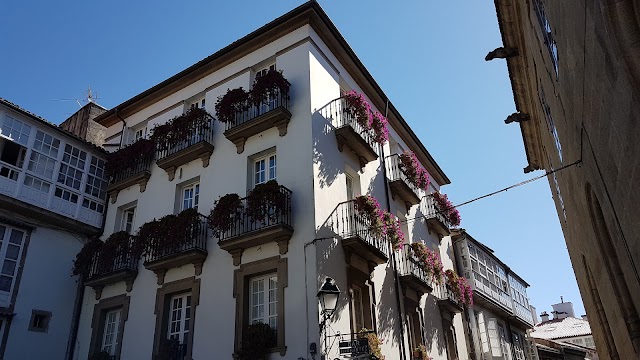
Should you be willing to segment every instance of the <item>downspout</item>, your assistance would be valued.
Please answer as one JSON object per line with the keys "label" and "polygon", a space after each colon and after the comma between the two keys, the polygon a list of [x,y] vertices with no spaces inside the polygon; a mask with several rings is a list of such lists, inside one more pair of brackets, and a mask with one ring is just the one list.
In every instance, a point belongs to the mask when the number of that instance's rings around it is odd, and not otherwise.
{"label": "downspout", "polygon": [[116,117],[118,117],[123,124],[122,130],[121,132],[121,136],[119,149],[122,149],[124,137],[126,126],[127,125],[124,119],[120,116],[118,108],[115,108],[115,113]]}
{"label": "downspout", "polygon": [[[405,354],[404,340],[405,340],[403,315],[402,312],[401,301],[398,282],[398,273],[395,255],[395,253],[392,249],[391,254],[391,259],[394,277],[394,286],[396,297],[400,330],[401,334],[400,339],[400,359],[406,359]],[[386,161],[384,153],[384,146],[380,146],[382,164],[382,169],[385,187],[385,191],[386,207],[388,212],[391,212],[389,191],[386,167]],[[385,119],[388,114],[389,100],[386,98],[385,107]]]}
{"label": "downspout", "polygon": [[76,297],[74,305],[73,316],[73,322],[70,337],[67,345],[66,358],[68,360],[73,360],[75,348],[75,344],[77,339],[81,312],[85,288],[84,283],[84,278],[81,274],[76,293]]}

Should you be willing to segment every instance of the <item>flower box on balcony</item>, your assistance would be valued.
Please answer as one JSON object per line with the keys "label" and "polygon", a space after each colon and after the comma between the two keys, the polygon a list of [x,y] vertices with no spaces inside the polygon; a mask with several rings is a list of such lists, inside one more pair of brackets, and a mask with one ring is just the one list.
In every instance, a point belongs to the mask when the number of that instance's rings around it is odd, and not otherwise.
{"label": "flower box on balcony", "polygon": [[[252,190],[246,198],[236,200],[238,205],[225,215],[230,219],[225,224],[213,229],[218,235],[220,248],[230,253],[233,258],[233,265],[240,266],[242,253],[248,248],[272,242],[277,243],[280,254],[287,254],[289,241],[293,233],[291,199],[292,191],[272,180],[264,184],[258,185]],[[212,214],[217,210],[214,208]]]}
{"label": "flower box on balcony", "polygon": [[405,246],[402,250],[397,258],[398,264],[398,270],[402,284],[414,290],[420,294],[429,293],[433,290],[431,275],[425,268],[421,262],[412,252],[409,246]]}
{"label": "flower box on balcony", "polygon": [[446,311],[452,313],[458,313],[462,312],[464,308],[462,303],[456,296],[449,286],[445,284],[439,285],[438,305],[442,311]]}
{"label": "flower box on balcony", "polygon": [[201,274],[203,264],[207,256],[206,244],[208,236],[207,218],[199,213],[194,209],[188,209],[177,215],[168,215],[158,220],[154,220],[143,225],[140,229],[137,237],[138,241],[138,249],[145,254],[144,268],[156,272],[159,286],[164,283],[164,276],[167,270],[189,264],[193,264],[196,276]]}
{"label": "flower box on balcony", "polygon": [[355,200],[351,200],[339,204],[331,215],[329,222],[334,233],[341,238],[341,243],[345,253],[345,258],[348,263],[351,261],[351,255],[356,255],[365,260],[369,265],[369,270],[372,271],[374,267],[387,262],[389,258],[388,251],[390,245],[379,229],[372,229],[372,219],[356,209]]}
{"label": "flower box on balcony", "polygon": [[111,199],[111,203],[115,203],[119,192],[134,185],[139,185],[140,192],[144,192],[148,181],[151,175],[151,166],[154,156],[155,150],[155,146],[151,140],[141,139],[134,143],[115,152],[108,155],[107,162],[107,175],[109,178],[109,183],[107,191]]}
{"label": "flower box on balcony", "polygon": [[289,105],[290,101],[290,84],[284,77],[280,71],[270,70],[267,73],[257,78],[251,91],[246,91],[240,88],[230,90],[224,95],[218,98],[216,109],[218,120],[225,123],[225,137],[236,145],[238,153],[242,153],[247,139],[273,127],[277,128],[280,136],[286,136],[288,124],[292,116]]}
{"label": "flower box on balcony", "polygon": [[184,114],[175,118],[164,124],[155,128],[153,132],[152,137],[156,145],[157,153],[157,165],[167,172],[170,182],[174,179],[176,169],[180,166],[188,163],[197,159],[201,159],[203,167],[207,167],[214,148],[213,144],[213,118],[204,110],[197,108],[192,108]]}
{"label": "flower box on balcony", "polygon": [[430,229],[435,230],[440,236],[447,236],[450,232],[450,228],[454,225],[450,222],[449,215],[450,208],[454,205],[442,205],[439,197],[445,196],[438,193],[433,193],[425,197],[424,205],[425,207],[424,211],[427,223]]}
{"label": "flower box on balcony", "polygon": [[420,203],[419,190],[417,186],[413,184],[405,173],[400,160],[400,156],[396,154],[387,157],[385,162],[388,180],[392,195],[393,198],[399,197],[401,199],[407,204],[407,208]]}
{"label": "flower box on balcony", "polygon": [[126,289],[128,292],[132,290],[132,286],[139,270],[137,270],[139,257],[134,254],[132,247],[132,236],[122,230],[111,235],[104,243],[97,239],[87,243],[77,257],[74,272],[84,274],[86,277],[85,285],[91,287],[95,290],[96,300],[100,299],[103,287],[122,281],[126,282]]}
{"label": "flower box on balcony", "polygon": [[368,163],[378,159],[378,152],[377,154],[378,145],[374,140],[374,132],[362,123],[357,121],[357,114],[351,110],[351,106],[344,97],[334,101],[322,109],[321,112],[326,119],[330,120],[335,128],[334,132],[336,137],[339,152],[343,152],[346,145],[358,158],[362,168]]}

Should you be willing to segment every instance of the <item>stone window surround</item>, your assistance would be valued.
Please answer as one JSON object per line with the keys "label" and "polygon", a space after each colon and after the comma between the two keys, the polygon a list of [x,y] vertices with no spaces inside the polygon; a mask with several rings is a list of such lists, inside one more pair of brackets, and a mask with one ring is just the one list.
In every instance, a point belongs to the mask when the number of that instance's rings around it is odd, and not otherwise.
{"label": "stone window surround", "polygon": [[92,329],[92,333],[89,350],[89,356],[100,351],[101,351],[102,340],[106,315],[110,311],[121,307],[120,321],[118,326],[117,347],[116,345],[115,359],[119,359],[122,345],[124,326],[128,318],[130,298],[128,295],[124,294],[100,300],[94,307],[93,316],[91,325]]}
{"label": "stone window surround", "polygon": [[235,330],[234,353],[241,349],[243,332],[249,321],[249,287],[250,279],[256,276],[272,273],[277,273],[277,313],[278,317],[277,322],[277,342],[276,347],[272,348],[270,352],[279,352],[282,357],[286,354],[285,337],[285,301],[284,290],[288,285],[288,266],[287,258],[282,258],[279,256],[272,257],[240,265],[240,268],[234,271],[233,295],[236,300],[236,317]]}
{"label": "stone window surround", "polygon": [[161,287],[157,291],[155,307],[156,321],[153,348],[153,355],[156,357],[160,349],[161,341],[166,338],[168,323],[170,300],[173,295],[186,292],[191,292],[191,309],[189,330],[189,334],[186,353],[185,360],[190,360],[192,355],[193,348],[194,334],[196,315],[196,311],[199,304],[200,294],[200,286],[201,282],[199,278],[190,277],[188,278],[166,283]]}
{"label": "stone window surround", "polygon": [[[49,328],[50,321],[53,314],[49,311],[33,309],[31,315],[31,317],[29,323],[28,331],[39,332],[47,333]],[[40,327],[35,327],[34,325],[34,321],[36,316],[45,316],[45,322],[44,326]]]}

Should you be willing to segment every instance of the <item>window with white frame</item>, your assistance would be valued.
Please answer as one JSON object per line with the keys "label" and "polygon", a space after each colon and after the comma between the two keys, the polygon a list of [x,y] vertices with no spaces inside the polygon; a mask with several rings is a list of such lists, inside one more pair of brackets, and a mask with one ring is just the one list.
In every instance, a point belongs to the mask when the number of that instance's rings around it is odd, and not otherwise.
{"label": "window with white frame", "polygon": [[118,345],[118,337],[120,329],[120,325],[122,309],[120,308],[113,310],[109,311],[105,314],[105,318],[101,349],[105,352],[111,356],[115,356]]}
{"label": "window with white frame", "polygon": [[126,232],[130,234],[132,233],[134,224],[135,216],[135,207],[129,207],[131,208],[124,209],[122,210],[121,217],[121,226],[120,230]]}
{"label": "window with white frame", "polygon": [[40,176],[50,180],[52,179],[56,162],[56,160],[33,150],[30,155],[28,166],[28,170],[33,173]]}
{"label": "window with white frame", "polygon": [[80,190],[83,175],[87,157],[87,153],[77,148],[67,144],[65,148],[61,166],[58,176],[58,182],[77,190]]}
{"label": "window with white frame", "polygon": [[60,140],[54,137],[39,130],[37,130],[36,134],[36,138],[34,142],[33,149],[34,149],[43,154],[54,159],[57,158],[60,144]]}
{"label": "window with white frame", "polygon": [[255,75],[255,79],[257,79],[265,75],[266,75],[269,70],[276,70],[276,66],[275,63],[273,63],[266,66],[264,67],[257,71],[256,71]]}
{"label": "window with white frame", "polygon": [[26,175],[24,181],[24,185],[40,192],[45,193],[49,193],[50,188],[50,184],[39,179],[28,175]]}
{"label": "window with white frame", "polygon": [[59,187],[56,187],[55,191],[54,196],[63,200],[77,205],[79,197],[78,195],[67,190]]}
{"label": "window with white frame", "polygon": [[526,359],[524,349],[524,336],[519,333],[515,332],[512,332],[512,334],[515,358],[517,360],[524,360]]}
{"label": "window with white frame", "polygon": [[20,259],[23,249],[25,234],[25,232],[5,225],[0,225],[0,260],[2,260],[2,267],[0,271],[0,292],[11,293],[15,285],[15,281]]}
{"label": "window with white frame", "polygon": [[203,97],[191,102],[189,108],[192,109],[194,108],[205,109],[206,103],[206,99]]}
{"label": "window with white frame", "polygon": [[100,213],[104,213],[104,204],[85,198],[84,197],[82,205],[83,207],[96,212]]}
{"label": "window with white frame", "polygon": [[85,193],[99,199],[106,199],[106,192],[107,182],[105,176],[105,161],[94,156],[91,156],[91,159],[89,169],[89,173],[87,177],[87,182],[85,186]]}
{"label": "window with white frame", "polygon": [[504,355],[504,360],[511,360],[511,355],[510,357],[511,352],[509,348],[509,344],[507,340],[505,331],[503,325],[499,323],[497,323],[498,334],[501,348],[502,352]]}
{"label": "window with white frame", "polygon": [[349,174],[345,174],[346,185],[347,195],[347,200],[351,200],[355,198],[354,187],[354,182],[353,177]]}
{"label": "window with white frame", "polygon": [[31,127],[23,122],[13,118],[13,117],[6,115],[3,120],[2,126],[0,128],[0,133],[4,136],[11,139],[16,142],[23,145],[27,146],[29,135],[30,135]]}
{"label": "window with white frame", "polygon": [[143,138],[147,138],[147,135],[148,131],[146,125],[145,127],[135,130],[134,137],[134,142],[139,140]]}
{"label": "window with white frame", "polygon": [[178,340],[180,344],[186,344],[188,340],[191,316],[191,293],[183,293],[172,296],[170,302],[167,339],[173,339]]}
{"label": "window with white frame", "polygon": [[277,329],[277,274],[269,274],[253,278],[250,281],[249,288],[250,292],[249,297],[249,302],[250,316],[249,323],[251,324],[262,323],[268,324],[272,329]]}
{"label": "window with white frame", "polygon": [[199,202],[199,191],[200,187],[199,183],[193,183],[188,185],[187,185],[182,188],[182,195],[181,210],[183,211],[187,209],[193,208],[197,210]]}
{"label": "window with white frame", "polygon": [[358,332],[364,328],[364,307],[362,294],[362,290],[359,286],[351,285],[352,294],[353,318],[353,322],[355,326],[355,332]]}
{"label": "window with white frame", "polygon": [[270,180],[275,180],[277,176],[276,168],[277,166],[277,161],[276,154],[271,154],[266,156],[258,158],[254,160],[253,168],[253,172],[254,186],[260,184],[264,183]]}

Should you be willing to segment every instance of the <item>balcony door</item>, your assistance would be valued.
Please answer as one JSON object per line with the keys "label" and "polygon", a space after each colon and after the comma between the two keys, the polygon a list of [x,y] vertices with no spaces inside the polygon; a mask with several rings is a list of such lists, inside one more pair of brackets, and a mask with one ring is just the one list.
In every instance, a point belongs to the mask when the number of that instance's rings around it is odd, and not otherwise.
{"label": "balcony door", "polygon": [[117,351],[118,343],[118,337],[120,329],[120,325],[122,309],[115,309],[117,310],[112,310],[106,313],[103,334],[101,350],[107,353],[111,356],[115,356]]}

